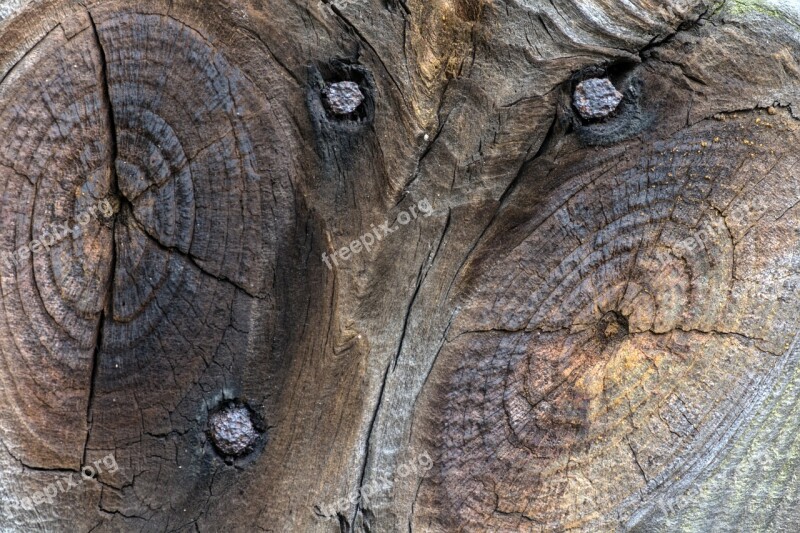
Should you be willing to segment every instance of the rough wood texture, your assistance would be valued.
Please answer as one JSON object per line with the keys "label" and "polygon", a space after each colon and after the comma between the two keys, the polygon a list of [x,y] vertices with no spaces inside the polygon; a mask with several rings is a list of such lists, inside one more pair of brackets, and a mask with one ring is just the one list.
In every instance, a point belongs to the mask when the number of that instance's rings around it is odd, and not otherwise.
{"label": "rough wood texture", "polygon": [[[375,0],[193,2],[35,0],[0,25],[0,531],[789,531],[800,521],[798,469],[800,285],[799,15],[779,3],[741,1]],[[584,121],[571,102],[578,82],[609,77],[624,98],[609,118]],[[325,92],[342,80],[355,84],[365,100],[351,114],[333,113]],[[94,464],[107,466],[95,479],[31,505],[35,495]],[[239,408],[230,442],[220,453],[222,425],[208,419],[230,406]],[[38,239],[35,253],[3,258]],[[49,244],[41,235],[52,229],[65,235]]]}

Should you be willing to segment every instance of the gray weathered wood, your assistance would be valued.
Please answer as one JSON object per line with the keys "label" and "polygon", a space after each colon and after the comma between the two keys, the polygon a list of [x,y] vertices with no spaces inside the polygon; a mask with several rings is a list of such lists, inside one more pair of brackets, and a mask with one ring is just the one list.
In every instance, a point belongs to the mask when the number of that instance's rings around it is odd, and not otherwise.
{"label": "gray weathered wood", "polygon": [[[108,1],[36,0],[1,12],[0,75],[0,258],[89,213],[76,232],[0,268],[0,531],[791,531],[800,520],[797,497],[800,273],[800,154],[800,13],[789,2],[757,1],[542,0]],[[610,78],[624,99],[607,119],[582,121],[571,101],[575,84],[591,77]],[[222,455],[210,437],[209,417],[229,406],[242,409],[231,425],[245,428],[245,455]],[[335,114],[323,93],[339,80],[357,83],[365,101],[350,115]],[[41,503],[31,499],[94,463],[106,471]]]}

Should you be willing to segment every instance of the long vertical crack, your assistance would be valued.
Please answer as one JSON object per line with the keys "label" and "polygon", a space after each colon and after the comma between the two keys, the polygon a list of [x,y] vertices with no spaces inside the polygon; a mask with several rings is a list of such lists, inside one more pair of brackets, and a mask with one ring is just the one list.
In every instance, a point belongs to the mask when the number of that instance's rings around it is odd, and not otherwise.
{"label": "long vertical crack", "polygon": [[[111,263],[105,302],[101,311],[97,329],[90,382],[90,389],[87,404],[87,434],[84,446],[83,460],[85,464],[89,437],[92,428],[93,414],[92,408],[94,401],[101,348],[103,344],[103,335],[107,315],[113,307],[113,289],[116,272],[117,253],[116,246],[116,216],[112,222],[111,230],[112,234],[111,243]],[[91,12],[87,11],[100,59],[100,84],[102,89],[101,93],[107,116],[110,170],[109,192],[116,197],[120,198],[116,172],[116,164],[118,153],[117,133],[113,105],[110,94],[107,57],[101,41],[98,29]]]}

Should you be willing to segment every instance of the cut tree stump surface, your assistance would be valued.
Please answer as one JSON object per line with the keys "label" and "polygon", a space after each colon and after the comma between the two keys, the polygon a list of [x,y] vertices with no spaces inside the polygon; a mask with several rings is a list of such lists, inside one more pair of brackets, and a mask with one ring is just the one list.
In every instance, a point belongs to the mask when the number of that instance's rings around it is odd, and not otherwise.
{"label": "cut tree stump surface", "polygon": [[[800,12],[785,3],[764,1],[392,0],[91,1],[37,0],[0,5],[0,531],[748,531],[791,531],[799,521],[800,385]],[[612,103],[577,87],[596,78]]]}

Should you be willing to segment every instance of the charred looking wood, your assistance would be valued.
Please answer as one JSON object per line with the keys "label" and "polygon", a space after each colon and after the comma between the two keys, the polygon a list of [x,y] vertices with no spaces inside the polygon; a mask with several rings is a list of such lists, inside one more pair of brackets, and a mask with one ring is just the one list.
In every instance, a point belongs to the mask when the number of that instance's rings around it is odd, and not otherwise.
{"label": "charred looking wood", "polygon": [[569,85],[569,92],[572,103],[570,107],[573,128],[584,143],[591,146],[601,146],[614,144],[630,138],[646,130],[653,122],[659,110],[643,108],[642,104],[643,94],[647,89],[642,78],[638,74],[642,66],[626,62],[620,62],[606,67],[592,67],[581,72],[574,76]]}
{"label": "charred looking wood", "polygon": [[[308,95],[309,111],[319,135],[331,135],[335,132],[341,135],[349,133],[353,134],[363,130],[373,122],[375,110],[375,85],[371,74],[363,66],[340,59],[334,59],[327,63],[309,66],[308,71],[309,82]],[[333,105],[332,96],[340,99],[341,103]]]}
{"label": "charred looking wood", "polygon": [[[791,2],[678,0],[613,2],[466,0],[195,1],[33,0],[0,26],[0,252],[30,251],[0,265],[0,530],[7,531],[481,531],[679,531],[791,529],[797,523],[800,399],[800,336],[798,126],[800,34]],[[347,259],[326,265],[324,257],[397,218],[405,205],[425,199],[431,210]],[[76,489],[63,479],[105,463],[116,465]],[[122,199],[112,216],[86,216],[102,198]],[[88,223],[56,240],[42,235],[77,219]],[[598,79],[605,95],[585,90]]]}

